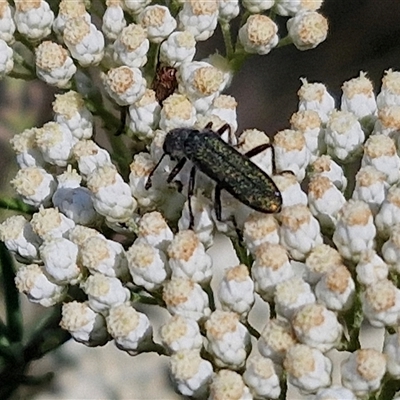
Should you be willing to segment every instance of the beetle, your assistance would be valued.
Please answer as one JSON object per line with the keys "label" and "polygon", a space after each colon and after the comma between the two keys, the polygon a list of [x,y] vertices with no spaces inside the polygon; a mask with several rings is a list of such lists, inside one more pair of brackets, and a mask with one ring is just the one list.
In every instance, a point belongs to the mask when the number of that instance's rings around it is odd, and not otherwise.
{"label": "beetle", "polygon": [[[217,219],[221,222],[221,189],[225,190],[242,203],[257,211],[264,213],[276,213],[280,211],[282,204],[282,195],[271,177],[249,159],[270,147],[272,148],[271,144],[263,144],[256,147],[245,154],[241,153],[223,140],[221,136],[225,131],[230,130],[230,126],[226,123],[216,132],[211,129],[211,122],[202,130],[190,128],[175,128],[167,133],[163,146],[164,153],[150,174],[144,188],[149,189],[152,184],[151,178],[166,154],[172,159],[178,161],[166,180],[169,184],[182,169],[188,160],[193,163],[190,173],[188,192],[188,202],[190,218],[189,229],[194,226],[194,218],[191,205],[191,200],[194,190],[196,169],[199,170],[216,182],[214,198],[214,206]],[[273,156],[273,171],[275,171],[274,158]]]}
{"label": "beetle", "polygon": [[155,75],[154,79],[152,83],[152,88],[155,92],[156,98],[160,105],[162,105],[162,102],[173,93],[177,89],[178,85],[177,76],[177,68],[170,66],[161,66],[160,63],[157,66]]}

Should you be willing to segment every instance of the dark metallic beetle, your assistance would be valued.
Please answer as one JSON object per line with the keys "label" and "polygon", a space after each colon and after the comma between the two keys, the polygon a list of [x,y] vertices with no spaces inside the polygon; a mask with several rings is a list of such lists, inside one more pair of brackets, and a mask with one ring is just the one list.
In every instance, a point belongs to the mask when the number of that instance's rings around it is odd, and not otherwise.
{"label": "dark metallic beetle", "polygon": [[241,202],[257,211],[265,213],[273,213],[281,211],[282,197],[280,192],[271,178],[249,159],[272,145],[264,144],[256,147],[244,155],[224,141],[220,136],[227,130],[231,129],[227,123],[216,132],[211,129],[211,123],[202,130],[187,128],[176,128],[167,133],[163,146],[164,153],[150,175],[146,184],[146,190],[151,187],[151,177],[160,164],[165,155],[169,155],[171,159],[179,161],[168,176],[167,183],[171,182],[183,167],[187,160],[193,163],[190,175],[188,194],[190,221],[189,228],[193,227],[194,219],[190,201],[194,191],[196,168],[216,182],[215,193],[215,210],[217,219],[221,221],[221,204],[220,193],[223,188]]}

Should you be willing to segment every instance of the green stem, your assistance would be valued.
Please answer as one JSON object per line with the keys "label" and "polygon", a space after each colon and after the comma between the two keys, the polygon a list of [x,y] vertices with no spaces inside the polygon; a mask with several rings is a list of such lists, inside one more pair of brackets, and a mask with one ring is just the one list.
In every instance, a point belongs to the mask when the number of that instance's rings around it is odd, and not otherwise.
{"label": "green stem", "polygon": [[22,340],[23,333],[22,320],[19,298],[19,293],[15,285],[14,278],[15,280],[14,262],[9,252],[4,244],[0,242],[0,258],[2,273],[2,280],[5,299],[6,313],[7,337],[10,342],[18,342]]}
{"label": "green stem", "polygon": [[230,60],[233,58],[234,54],[234,48],[232,42],[231,34],[230,30],[230,26],[229,22],[225,21],[219,21],[221,28],[225,45],[227,59]]}
{"label": "green stem", "polygon": [[36,210],[32,207],[26,204],[20,200],[15,198],[0,198],[0,208],[8,210],[17,211],[23,213],[32,215],[35,211]]}
{"label": "green stem", "polygon": [[279,40],[278,45],[277,44],[276,48],[283,47],[289,45],[291,45],[293,43],[292,39],[289,35]]}

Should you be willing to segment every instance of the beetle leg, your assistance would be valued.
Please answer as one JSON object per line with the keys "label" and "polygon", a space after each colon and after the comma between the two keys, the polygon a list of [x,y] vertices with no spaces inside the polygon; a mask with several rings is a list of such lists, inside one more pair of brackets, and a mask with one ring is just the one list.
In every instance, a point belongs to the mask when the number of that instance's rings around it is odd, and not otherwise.
{"label": "beetle leg", "polygon": [[233,133],[232,132],[231,126],[227,123],[226,123],[220,127],[217,131],[216,133],[220,136],[222,136],[228,129],[228,136],[231,143],[230,144],[232,145],[236,143],[235,137]]}
{"label": "beetle leg", "polygon": [[120,136],[123,132],[125,128],[126,124],[126,119],[128,110],[128,106],[122,106],[120,110],[120,124],[115,135],[116,136]]}
{"label": "beetle leg", "polygon": [[189,229],[193,229],[194,223],[194,215],[193,213],[191,201],[194,191],[195,182],[196,168],[194,165],[191,169],[188,190],[188,202],[189,214],[190,218]]}
{"label": "beetle leg", "polygon": [[206,126],[205,125],[204,129],[211,129],[213,124],[212,122],[208,122]]}
{"label": "beetle leg", "polygon": [[166,154],[167,153],[164,153],[153,169],[150,173],[148,177],[147,181],[145,185],[145,189],[148,190],[152,185],[152,177],[154,174],[157,168],[158,168]]}
{"label": "beetle leg", "polygon": [[272,174],[276,176],[276,172],[275,153],[274,148],[271,143],[266,143],[255,147],[244,154],[248,157],[251,158],[259,154],[263,151],[269,148],[271,148],[272,156]]}
{"label": "beetle leg", "polygon": [[181,158],[172,170],[167,178],[167,183],[170,183],[182,169],[187,160],[186,159],[184,156],[183,158]]}
{"label": "beetle leg", "polygon": [[215,188],[214,197],[214,208],[217,220],[220,221],[221,221],[222,217],[221,212],[222,208],[221,203],[221,188],[219,184],[217,184]]}

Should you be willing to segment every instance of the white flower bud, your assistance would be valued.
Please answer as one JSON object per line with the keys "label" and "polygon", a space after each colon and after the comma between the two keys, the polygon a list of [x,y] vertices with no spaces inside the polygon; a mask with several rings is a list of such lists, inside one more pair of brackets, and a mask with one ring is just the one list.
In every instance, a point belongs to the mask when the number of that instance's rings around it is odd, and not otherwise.
{"label": "white flower bud", "polygon": [[54,18],[54,14],[50,8],[49,4],[43,0],[32,1],[30,0],[15,0],[16,10],[14,18],[18,31],[32,41],[40,41],[51,33],[51,28]]}
{"label": "white flower bud", "polygon": [[254,255],[255,259],[251,271],[252,277],[255,283],[256,290],[265,301],[272,300],[276,286],[280,283],[287,280],[294,276],[294,271],[292,265],[290,264],[286,250],[280,244],[272,244],[267,242],[260,245],[256,250]]}
{"label": "white flower bud", "polygon": [[278,132],[274,137],[275,160],[277,171],[292,171],[300,183],[305,178],[305,170],[309,163],[311,154],[307,147],[304,135],[300,132],[287,129]]}
{"label": "white flower bud", "polygon": [[278,27],[274,21],[265,15],[257,14],[248,17],[246,22],[239,30],[238,37],[245,51],[249,53],[256,53],[262,55],[268,54],[278,43],[279,39],[277,34],[278,30]]}
{"label": "white flower bud", "polygon": [[379,171],[372,166],[366,166],[361,168],[360,168],[356,175],[356,184],[352,196],[353,200],[360,200],[366,202],[374,215],[379,211],[381,205],[386,197],[387,190],[389,185],[386,181],[386,176],[383,172]]}
{"label": "white flower bud", "polygon": [[85,4],[83,0],[79,0],[72,2],[69,0],[60,0],[58,14],[55,19],[53,25],[53,30],[59,37],[62,41],[62,36],[64,31],[66,22],[71,19],[75,18],[79,18],[84,20],[90,24],[91,20],[90,14],[86,11]]}
{"label": "white flower bud", "polygon": [[[237,118],[237,113],[236,111],[237,103],[234,97],[226,95],[218,95],[214,100],[210,109],[209,110],[209,114],[212,116],[216,116],[226,123],[228,123],[231,129],[231,133],[234,134],[237,130],[238,125]],[[242,132],[241,136],[244,134]],[[254,162],[254,159],[251,160]]]}
{"label": "white flower bud", "polygon": [[16,160],[18,165],[21,169],[29,167],[42,167],[45,163],[42,154],[40,150],[37,146],[36,139],[36,133],[38,128],[30,128],[25,130],[19,134],[15,134],[10,140],[12,148],[16,154]]}
{"label": "white flower bud", "polygon": [[310,180],[308,187],[308,200],[311,213],[317,218],[320,223],[321,227],[330,230],[334,228],[338,219],[338,215],[340,210],[346,202],[344,195],[337,188],[326,176],[317,175]]}
{"label": "white flower bud", "polygon": [[40,208],[38,212],[33,215],[30,222],[34,232],[43,240],[50,240],[54,238],[58,238],[67,237],[70,231],[75,225],[74,221],[68,218],[61,213],[55,208]]}
{"label": "white flower bud", "polygon": [[152,159],[150,154],[146,153],[139,153],[134,156],[134,158],[130,166],[129,184],[132,194],[138,202],[139,206],[146,207],[152,207],[165,195],[153,185],[150,189],[146,190],[145,186],[148,180],[150,173],[154,170],[155,164]]}
{"label": "white flower bud", "polygon": [[14,65],[13,56],[13,49],[7,45],[7,43],[1,39],[0,40],[0,79],[2,78],[13,70]]}
{"label": "white flower bud", "polygon": [[168,65],[178,67],[184,62],[190,62],[192,61],[196,51],[196,42],[192,33],[186,30],[181,32],[174,32],[168,36],[168,38],[161,43],[160,50],[160,61]]}
{"label": "white flower bud", "polygon": [[114,53],[114,59],[118,64],[133,68],[139,68],[145,65],[147,61],[147,55],[150,44],[146,34],[146,31],[142,26],[133,23],[124,28],[123,28],[120,34],[115,41],[113,45]]}
{"label": "white flower bud", "polygon": [[52,198],[53,205],[59,209],[63,214],[74,221],[75,223],[85,225],[91,225],[100,219],[94,208],[90,191],[86,188],[80,186],[81,178],[78,173],[69,166],[68,165],[68,170],[57,177],[58,182],[58,186]]}
{"label": "white flower bud", "polygon": [[39,262],[39,255],[38,250],[41,243],[41,240],[33,230],[31,224],[21,215],[15,215],[8,218],[0,224],[0,240],[6,245],[7,249],[13,253],[19,262]]}
{"label": "white flower bud", "polygon": [[311,304],[308,304],[302,307],[297,311],[292,320],[292,325],[297,338],[300,342],[318,350],[324,353],[331,349],[338,344],[343,332],[343,328],[338,321],[335,313],[327,309],[324,305],[315,303]]}
{"label": "white flower bud", "polygon": [[215,364],[220,367],[228,367],[233,370],[242,368],[251,349],[250,334],[245,326],[239,322],[239,317],[237,313],[219,310],[215,310],[210,316],[205,323],[205,327],[208,341],[207,346],[208,352],[213,356]]}
{"label": "white flower bud", "polygon": [[391,229],[394,225],[400,223],[400,187],[392,186],[388,191],[387,195],[380,208],[378,213],[375,218],[375,224],[377,228],[379,236],[385,239],[389,237]]}
{"label": "white flower bud", "polygon": [[297,49],[302,50],[307,50],[315,48],[326,39],[328,32],[328,22],[326,18],[318,12],[312,11],[305,11],[298,13],[293,17],[287,21],[288,36],[289,35]]}
{"label": "white flower bud", "polygon": [[377,109],[377,105],[373,89],[373,84],[367,77],[365,72],[361,71],[359,77],[357,77],[345,82],[342,86],[341,110],[351,112],[360,120],[363,119],[363,123],[367,121],[367,125],[374,122],[376,118]]}
{"label": "white flower bud", "polygon": [[50,85],[56,86],[60,88],[66,88],[70,83],[70,81],[77,69],[73,62],[72,58],[69,56],[69,52],[60,45],[50,41],[44,41],[35,50],[35,57],[36,73],[38,78]]}
{"label": "white flower bud", "polygon": [[315,400],[357,400],[357,399],[354,393],[350,390],[341,386],[335,386],[337,385],[326,388],[325,388],[318,390],[314,399]]}
{"label": "white flower bud", "polygon": [[398,146],[399,141],[398,136],[400,132],[400,104],[398,105],[387,106],[378,110],[378,118],[375,123],[373,131],[373,134],[380,134],[384,135],[389,136],[396,140]]}
{"label": "white flower bud", "polygon": [[186,230],[177,233],[168,247],[167,252],[169,259],[169,264],[174,278],[187,278],[194,282],[201,284],[205,284],[209,282],[212,276],[212,259],[205,251],[204,245],[200,241],[196,234],[191,230]]}
{"label": "white flower bud", "polygon": [[206,113],[214,100],[224,88],[224,76],[222,72],[207,62],[201,61],[195,61],[188,63],[182,63],[179,69],[178,81],[179,83],[179,91],[185,94],[192,103],[198,113]]}
{"label": "white flower bud", "polygon": [[385,337],[383,349],[383,353],[386,358],[387,364],[387,371],[392,378],[396,379],[396,380],[400,378],[400,350],[399,329],[397,326],[395,334],[389,334],[386,330]]}
{"label": "white flower bud", "polygon": [[303,344],[296,344],[288,350],[284,361],[284,365],[287,375],[288,382],[298,388],[303,392],[308,393],[314,393],[320,388],[325,387],[331,384],[332,361],[327,357],[323,355],[321,351]]}
{"label": "white flower bud", "polygon": [[319,302],[325,304],[328,309],[338,311],[348,310],[352,305],[355,293],[355,284],[348,269],[343,265],[341,265],[331,269],[320,279],[315,288],[315,293]]}
{"label": "white flower bud", "polygon": [[179,94],[174,93],[170,96],[163,102],[163,106],[161,110],[160,118],[160,122],[159,124],[160,128],[166,132],[170,131],[171,129],[185,127],[191,127],[195,124],[196,120],[196,110],[192,104],[186,96]]}
{"label": "white flower bud", "polygon": [[68,128],[74,137],[80,140],[83,139],[89,139],[93,133],[93,117],[89,110],[86,107],[82,95],[74,91],[69,91],[63,94],[55,94],[56,99],[52,104],[55,115],[54,118],[57,123]]}
{"label": "white flower bud", "polygon": [[72,150],[72,154],[74,158],[78,163],[79,172],[82,176],[86,178],[91,175],[93,171],[104,166],[108,165],[112,165],[110,155],[107,150],[100,148],[96,143],[91,140],[81,140],[74,146]]}
{"label": "white flower bud", "polygon": [[362,293],[362,307],[364,315],[371,325],[375,327],[394,326],[398,324],[400,319],[400,291],[389,279],[384,279],[377,282],[373,285],[367,287],[364,293]]}
{"label": "white flower bud", "polygon": [[73,302],[64,303],[62,309],[62,317],[60,323],[61,327],[69,332],[73,338],[75,340],[88,346],[101,346],[105,344],[109,341],[109,335],[106,326],[106,322],[104,316],[92,310],[87,303],[80,303],[76,301],[71,301]]}
{"label": "white flower bud", "polygon": [[152,328],[149,320],[146,314],[137,311],[128,303],[115,305],[110,309],[109,314],[106,318],[108,331],[114,339],[116,346],[131,355],[136,355],[147,348],[152,343]]}
{"label": "white flower bud", "polygon": [[122,280],[126,279],[128,274],[128,262],[123,248],[121,244],[115,241],[102,238],[98,236],[90,237],[84,242],[80,248],[80,262],[85,267],[93,274],[98,273],[111,277],[116,277]]}
{"label": "white flower bud", "polygon": [[[257,129],[246,129],[239,135],[237,146],[237,150],[244,154],[252,150],[258,146],[263,145],[270,144],[271,142],[269,138],[265,132]],[[251,160],[268,174],[272,176],[272,147],[269,147],[257,155],[253,156]],[[229,144],[232,139],[228,138],[226,140]],[[233,146],[236,143],[232,143]]]}
{"label": "white flower bud", "polygon": [[104,37],[101,31],[97,30],[95,25],[81,18],[75,18],[67,20],[63,33],[64,42],[68,48],[73,58],[75,58],[82,67],[86,67],[99,64],[104,55]]}
{"label": "white flower bud", "polygon": [[332,111],[327,122],[325,134],[325,140],[327,147],[328,154],[337,159],[343,162],[351,161],[356,156],[362,152],[362,147],[365,137],[364,131],[362,129],[361,125],[353,113],[345,111]]}
{"label": "white flower bud", "polygon": [[257,14],[264,13],[262,12],[270,9],[274,6],[275,0],[243,0],[243,5],[250,13]]}
{"label": "white flower bud", "polygon": [[374,249],[375,245],[375,241],[376,229],[373,223],[373,215],[368,205],[361,201],[349,200],[343,207],[339,214],[339,219],[332,238],[339,252],[345,259],[349,259],[358,262],[362,252],[368,249]]}
{"label": "white flower bud", "polygon": [[102,19],[102,31],[108,40],[115,40],[121,32],[126,25],[126,21],[125,19],[121,0],[107,0],[106,3],[107,8],[104,13]]}
{"label": "white flower bud", "polygon": [[296,131],[300,131],[303,135],[305,139],[307,147],[310,153],[310,162],[315,161],[319,155],[325,152],[326,148],[324,140],[325,131],[322,127],[321,119],[316,111],[312,110],[305,110],[296,112],[292,115],[290,121],[291,125],[291,129]]}
{"label": "white flower bud", "polygon": [[138,226],[138,239],[144,240],[152,246],[158,248],[164,252],[166,252],[169,245],[173,239],[174,236],[172,231],[161,214],[156,211],[144,214],[140,220]]}
{"label": "white flower bud", "polygon": [[56,182],[53,176],[45,171],[43,168],[33,166],[20,169],[15,177],[10,183],[21,198],[27,204],[37,207],[41,205],[46,206],[50,205],[52,196],[56,188]]}
{"label": "white flower bud", "polygon": [[106,217],[107,220],[111,222],[125,222],[132,216],[133,212],[136,208],[137,204],[136,200],[132,197],[129,185],[125,183],[113,165],[106,165],[96,169],[88,178],[87,183],[88,189],[92,192],[93,198],[93,203],[94,207],[98,213]]}
{"label": "white flower bud", "polygon": [[329,178],[337,188],[343,192],[347,186],[347,179],[342,168],[334,161],[332,160],[330,156],[326,155],[322,155],[315,160],[311,165],[312,176],[317,175],[325,176]]}
{"label": "white flower bud", "polygon": [[78,253],[78,247],[72,242],[67,239],[60,237],[53,237],[55,238],[45,240],[43,244],[40,247],[40,256],[44,263],[44,269],[49,276],[58,284],[75,284],[81,280],[82,276],[81,268],[77,265]]}
{"label": "white flower bud", "polygon": [[275,0],[275,10],[278,15],[285,16],[291,16],[307,11],[315,11],[319,9],[323,4],[323,0],[315,0],[311,1],[307,0]]}
{"label": "white flower bud", "polygon": [[364,152],[362,160],[362,167],[369,165],[374,167],[385,174],[387,178],[386,179],[389,185],[391,185],[399,181],[400,177],[400,157],[397,155],[395,143],[390,137],[383,135],[371,135],[364,144]]}
{"label": "white flower bud", "polygon": [[246,246],[250,253],[254,254],[257,249],[261,244],[266,243],[275,244],[279,244],[279,227],[277,222],[274,216],[269,214],[253,213],[244,221],[243,236],[243,240]]}
{"label": "white flower bud", "polygon": [[106,238],[101,234],[101,233],[94,229],[79,225],[76,225],[75,227],[71,229],[68,233],[68,239],[80,247],[83,246],[84,242],[88,239],[94,237]]}
{"label": "white flower bud", "polygon": [[172,315],[181,315],[187,318],[191,318],[198,321],[203,319],[211,314],[207,295],[198,284],[186,279],[180,278],[174,278],[164,284],[163,293],[163,299],[166,303],[167,309]]}
{"label": "white flower bud", "polygon": [[295,175],[291,173],[284,173],[277,175],[273,176],[273,181],[277,186],[281,194],[282,198],[282,208],[299,205],[307,206],[308,202],[307,194],[303,191]]}
{"label": "white flower bud", "polygon": [[248,387],[245,384],[240,374],[233,371],[226,369],[227,370],[222,369],[218,373],[214,374],[212,382],[210,385],[210,392],[208,400],[231,399],[252,400],[253,398]]}
{"label": "white flower bud", "polygon": [[[197,196],[191,196],[191,205],[194,218],[194,223],[192,229],[196,234],[198,238],[204,245],[207,249],[212,246],[214,235],[214,225],[212,211],[212,205],[209,199],[206,198],[199,193]],[[180,231],[189,229],[190,219],[189,203],[187,199],[184,205],[181,216],[178,222],[178,227]]]}
{"label": "white flower bud", "polygon": [[218,0],[189,0],[184,2],[183,3],[183,7],[178,15],[179,25],[179,30],[185,30],[192,33],[196,41],[202,41],[206,40],[212,36],[217,25],[218,19]]}
{"label": "white flower bud", "polygon": [[382,254],[385,261],[388,264],[390,268],[396,271],[400,271],[400,224],[396,224],[391,227],[389,240],[384,243],[382,247]]}
{"label": "white flower bud", "polygon": [[[302,85],[297,93],[299,97],[299,111],[310,110],[316,111],[321,119],[322,123],[327,123],[330,113],[334,110],[335,106],[335,102],[333,97],[329,94],[325,86],[321,83],[309,83],[305,78],[301,78]],[[310,4],[313,2],[308,2],[306,3]]]}
{"label": "white flower bud", "polygon": [[[97,272],[96,274],[90,275],[82,285],[83,289],[88,296],[88,304],[93,310],[100,313],[107,314],[111,308],[122,304],[128,301],[130,297],[130,290],[124,287],[119,279],[103,275]],[[111,334],[110,329],[108,329]]]}
{"label": "white flower bud", "polygon": [[303,275],[305,281],[312,285],[316,284],[324,275],[332,269],[334,269],[343,264],[342,258],[337,250],[330,246],[325,244],[320,244],[312,249],[305,261],[305,269]]}
{"label": "white flower bud", "polygon": [[211,363],[201,358],[199,352],[196,348],[195,350],[183,350],[171,355],[169,367],[173,385],[174,385],[179,393],[186,396],[197,398],[206,398],[208,387],[213,375],[213,367]]}
{"label": "white flower bud", "polygon": [[377,104],[380,109],[390,106],[400,105],[400,91],[399,86],[400,76],[400,72],[390,69],[385,71],[385,75],[382,79],[382,85],[381,90],[377,96]]}
{"label": "white flower bud", "polygon": [[364,348],[351,353],[348,359],[342,363],[341,367],[342,385],[351,390],[359,397],[365,396],[379,389],[386,371],[386,359],[384,355],[376,350],[368,348]]}
{"label": "white flower bud", "polygon": [[295,260],[301,261],[305,259],[309,252],[316,246],[323,243],[318,222],[312,215],[309,209],[303,205],[294,205],[296,206],[284,207],[280,215],[281,224],[280,231],[280,235],[281,243]]}
{"label": "white flower bud", "polygon": [[135,16],[141,12],[150,2],[151,4],[151,0],[123,0],[124,2],[125,7],[131,15]]}
{"label": "white flower bud", "polygon": [[15,42],[14,34],[16,27],[13,17],[14,13],[14,8],[10,6],[6,0],[2,0],[0,3],[0,39],[11,45]]}
{"label": "white flower bud", "polygon": [[43,271],[43,268],[36,264],[31,264],[19,268],[16,274],[15,280],[15,284],[19,292],[26,294],[30,302],[39,304],[45,307],[51,307],[63,300],[67,293],[67,286],[59,285],[50,281]]}
{"label": "white flower bud", "polygon": [[218,288],[218,298],[224,311],[230,311],[235,312],[239,315],[241,319],[245,319],[255,301],[254,292],[254,283],[250,277],[248,268],[243,263],[234,267],[225,270],[223,279],[221,281]]}
{"label": "white flower bud", "polygon": [[167,258],[163,251],[157,248],[152,246],[145,241],[140,239],[137,239],[127,252],[126,256],[128,261],[129,270],[135,284],[139,286],[143,286],[146,290],[151,291],[158,290],[161,286],[170,275],[170,271]]}
{"label": "white flower bud", "polygon": [[200,351],[203,344],[203,336],[201,335],[198,323],[192,319],[184,317],[180,315],[176,315],[172,317],[161,327],[160,334],[163,345],[168,349],[171,354],[174,354],[184,350],[195,350]]}
{"label": "white flower bud", "polygon": [[146,82],[139,68],[133,68],[126,66],[123,66],[111,69],[106,74],[102,74],[102,79],[105,89],[108,94],[118,105],[123,106],[130,105],[134,103],[144,95],[146,88]]}
{"label": "white flower bud", "polygon": [[237,0],[220,0],[218,1],[219,7],[219,20],[224,22],[225,23],[230,21],[238,16],[240,12],[239,1]]}
{"label": "white flower bud", "polygon": [[160,116],[161,107],[156,98],[154,90],[146,89],[143,96],[133,104],[129,106],[129,127],[139,139],[143,140],[148,139],[152,139],[154,136],[154,131],[158,125]]}
{"label": "white flower bud", "polygon": [[169,9],[167,7],[159,5],[152,5],[147,7],[138,15],[138,21],[141,25],[146,30],[149,40],[154,43],[161,43],[165,39],[176,29],[177,23],[171,14]]}
{"label": "white flower bud", "polygon": [[358,263],[356,267],[357,281],[362,284],[367,286],[375,284],[381,280],[387,279],[389,271],[389,267],[382,259],[374,250],[368,250],[363,252]]}
{"label": "white flower bud", "polygon": [[244,382],[248,385],[253,395],[258,398],[278,399],[281,392],[279,376],[271,359],[270,359],[257,355],[248,359],[245,371],[243,375]]}
{"label": "white flower bud", "polygon": [[43,155],[44,160],[53,165],[64,167],[66,166],[71,157],[72,149],[78,140],[74,138],[70,130],[65,125],[61,125],[56,122],[48,122],[41,128],[36,130],[36,142]]}
{"label": "white flower bud", "polygon": [[292,318],[295,313],[305,305],[315,303],[315,296],[309,284],[300,277],[295,276],[282,282],[277,285],[275,291],[274,300],[276,304],[276,310],[277,314],[289,320]]}
{"label": "white flower bud", "polygon": [[283,319],[270,319],[262,331],[258,343],[258,350],[263,356],[271,359],[274,363],[281,365],[288,349],[292,347],[297,341],[291,326],[287,320]]}

